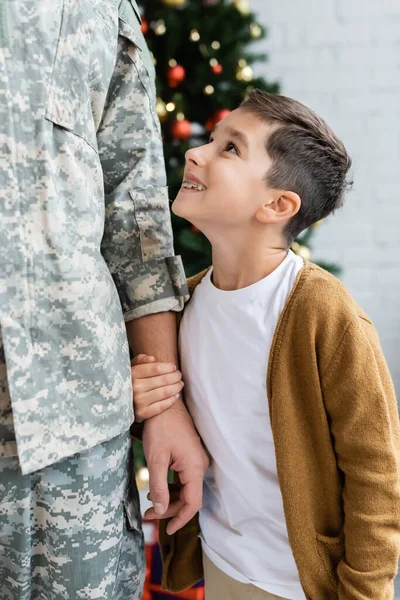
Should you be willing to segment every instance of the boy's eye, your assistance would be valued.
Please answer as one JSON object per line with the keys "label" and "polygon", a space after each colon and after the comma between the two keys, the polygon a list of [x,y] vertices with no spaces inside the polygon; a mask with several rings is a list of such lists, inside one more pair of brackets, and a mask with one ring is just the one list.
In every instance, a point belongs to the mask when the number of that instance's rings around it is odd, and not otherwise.
{"label": "boy's eye", "polygon": [[231,153],[234,153],[239,154],[237,146],[232,142],[230,141],[228,141],[225,146],[224,151]]}

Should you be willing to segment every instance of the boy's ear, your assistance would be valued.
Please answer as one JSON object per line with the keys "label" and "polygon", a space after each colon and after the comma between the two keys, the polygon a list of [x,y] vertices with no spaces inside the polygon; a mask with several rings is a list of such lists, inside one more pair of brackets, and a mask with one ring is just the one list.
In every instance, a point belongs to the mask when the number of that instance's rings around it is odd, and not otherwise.
{"label": "boy's ear", "polygon": [[258,221],[265,224],[274,223],[278,223],[289,220],[291,218],[300,211],[301,203],[300,197],[296,192],[276,190],[272,198],[270,197],[263,205],[259,207],[256,213],[256,217]]}

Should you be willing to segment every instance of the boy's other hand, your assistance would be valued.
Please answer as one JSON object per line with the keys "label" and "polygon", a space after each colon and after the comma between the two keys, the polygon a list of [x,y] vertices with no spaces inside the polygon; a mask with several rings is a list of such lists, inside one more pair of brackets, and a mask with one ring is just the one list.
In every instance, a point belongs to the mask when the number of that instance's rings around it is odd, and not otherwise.
{"label": "boy's other hand", "polygon": [[169,409],[179,399],[181,391],[184,385],[182,381],[182,374],[172,363],[166,363],[156,362],[154,357],[143,354],[139,354],[131,363],[131,371],[133,394],[133,398],[135,410],[135,421],[140,422],[160,414]]}

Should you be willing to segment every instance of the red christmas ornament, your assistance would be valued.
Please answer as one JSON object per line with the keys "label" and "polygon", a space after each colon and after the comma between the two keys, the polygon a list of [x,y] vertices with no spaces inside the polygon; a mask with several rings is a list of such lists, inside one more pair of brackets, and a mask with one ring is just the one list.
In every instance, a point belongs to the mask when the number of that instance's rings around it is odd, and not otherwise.
{"label": "red christmas ornament", "polygon": [[181,65],[177,65],[169,68],[167,72],[167,77],[169,86],[173,88],[178,86],[185,78],[185,70]]}
{"label": "red christmas ornament", "polygon": [[212,67],[212,72],[217,75],[222,73],[223,69],[222,65],[219,63],[213,66]]}
{"label": "red christmas ornament", "polygon": [[221,109],[217,111],[207,120],[205,128],[209,131],[210,131],[214,128],[216,124],[227,116],[231,111],[228,109]]}
{"label": "red christmas ornament", "polygon": [[141,30],[143,34],[143,35],[147,35],[146,34],[149,28],[148,22],[147,22],[143,17],[141,26]]}
{"label": "red christmas ornament", "polygon": [[173,138],[177,140],[184,141],[188,139],[191,135],[191,124],[188,120],[182,119],[184,120],[176,120],[171,123],[171,134]]}

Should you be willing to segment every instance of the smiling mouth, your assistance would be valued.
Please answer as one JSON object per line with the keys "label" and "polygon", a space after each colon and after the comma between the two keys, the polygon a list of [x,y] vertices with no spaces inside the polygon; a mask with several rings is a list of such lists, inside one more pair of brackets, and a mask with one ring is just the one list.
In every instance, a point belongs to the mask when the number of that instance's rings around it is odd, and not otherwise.
{"label": "smiling mouth", "polygon": [[201,192],[207,190],[206,186],[191,181],[183,180],[182,185],[181,187],[184,189],[193,190]]}

